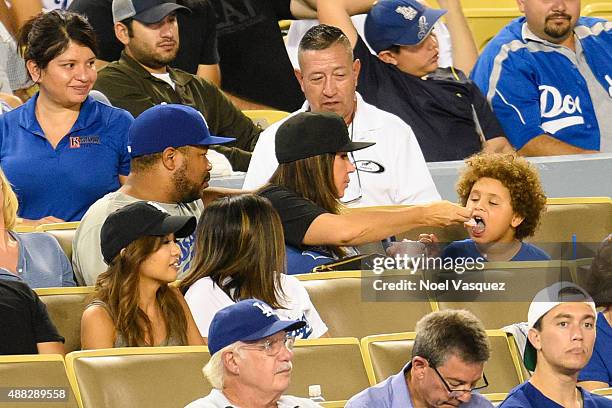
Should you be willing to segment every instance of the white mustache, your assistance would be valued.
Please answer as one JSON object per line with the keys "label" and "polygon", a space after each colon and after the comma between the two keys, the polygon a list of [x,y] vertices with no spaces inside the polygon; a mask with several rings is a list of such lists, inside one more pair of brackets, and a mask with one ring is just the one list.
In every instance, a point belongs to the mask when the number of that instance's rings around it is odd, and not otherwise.
{"label": "white mustache", "polygon": [[275,374],[276,374],[287,371],[291,371],[292,369],[292,362],[284,362],[276,369]]}

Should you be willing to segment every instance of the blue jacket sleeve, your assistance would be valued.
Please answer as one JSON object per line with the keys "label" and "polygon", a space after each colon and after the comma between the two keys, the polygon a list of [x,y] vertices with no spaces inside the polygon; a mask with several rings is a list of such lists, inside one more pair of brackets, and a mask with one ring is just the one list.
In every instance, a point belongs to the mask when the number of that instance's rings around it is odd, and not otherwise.
{"label": "blue jacket sleeve", "polygon": [[[490,72],[485,67],[473,75],[474,80],[483,91],[487,99],[491,104],[496,115],[512,145],[517,149],[521,148],[528,142],[535,137],[545,133],[541,126],[540,105],[540,93],[534,77],[534,73],[526,62],[528,56],[513,55],[511,51],[504,59],[498,55]],[[517,55],[523,51],[517,51]],[[486,75],[487,71],[491,75]]]}

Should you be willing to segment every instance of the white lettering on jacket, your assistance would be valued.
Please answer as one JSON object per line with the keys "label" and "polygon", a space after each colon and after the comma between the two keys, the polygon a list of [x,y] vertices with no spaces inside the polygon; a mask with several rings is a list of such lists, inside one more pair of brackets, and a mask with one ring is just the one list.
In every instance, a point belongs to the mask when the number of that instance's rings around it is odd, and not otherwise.
{"label": "white lettering on jacket", "polygon": [[[569,95],[562,96],[559,90],[554,87],[546,85],[542,85],[538,87],[541,92],[540,99],[541,115],[542,119],[557,118],[546,121],[542,121],[542,127],[547,133],[554,134],[564,128],[576,125],[584,124],[584,119],[582,115],[582,110],[580,104],[579,96],[573,97]],[[561,115],[574,115],[558,118]]]}
{"label": "white lettering on jacket", "polygon": [[609,92],[610,97],[612,97],[612,79],[608,74],[607,76],[606,74],[605,79],[608,83],[610,85],[608,89],[608,94]]}

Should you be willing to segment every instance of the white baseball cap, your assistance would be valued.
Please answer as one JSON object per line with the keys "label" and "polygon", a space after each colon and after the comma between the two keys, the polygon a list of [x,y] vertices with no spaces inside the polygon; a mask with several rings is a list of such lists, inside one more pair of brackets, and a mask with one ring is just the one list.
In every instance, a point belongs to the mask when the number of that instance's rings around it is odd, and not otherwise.
{"label": "white baseball cap", "polygon": [[[577,302],[584,303],[590,306],[595,316],[597,316],[596,306],[591,297],[583,288],[571,282],[561,281],[554,284],[543,289],[536,294],[530,305],[528,313],[528,330],[534,327],[537,321],[554,308],[562,303]],[[531,371],[535,370],[537,359],[537,353],[531,342],[527,339],[523,359],[526,368]]]}

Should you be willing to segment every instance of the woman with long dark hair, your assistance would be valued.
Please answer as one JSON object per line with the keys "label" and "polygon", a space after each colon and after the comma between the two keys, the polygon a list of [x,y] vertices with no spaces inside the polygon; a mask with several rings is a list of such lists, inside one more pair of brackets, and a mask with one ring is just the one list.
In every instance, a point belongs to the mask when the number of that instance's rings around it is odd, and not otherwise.
{"label": "woman with long dark hair", "polygon": [[279,217],[267,199],[251,194],[221,198],[206,207],[200,218],[196,240],[195,259],[187,276],[182,281],[180,286],[203,338],[208,337],[208,329],[215,313],[226,306],[244,299],[257,298],[270,305],[282,319],[301,320],[307,322],[305,326],[293,333],[297,338],[317,338],[325,334],[327,329],[312,303],[306,290],[296,278],[285,274],[285,253],[283,232]]}
{"label": "woman with long dark hair", "polygon": [[180,263],[180,249],[174,240],[192,235],[196,224],[196,217],[172,216],[151,202],[136,202],[114,212],[106,219],[101,231],[101,243],[103,256],[110,268],[99,276],[96,283],[94,299],[83,313],[81,329],[81,341],[83,349],[142,346],[198,345],[203,343],[184,298],[176,288],[168,285],[176,279]]}

